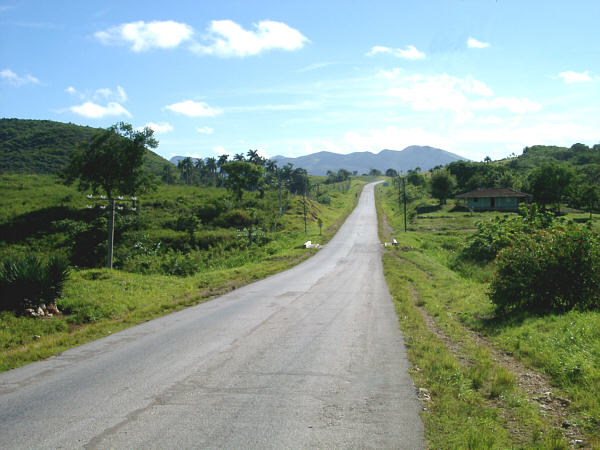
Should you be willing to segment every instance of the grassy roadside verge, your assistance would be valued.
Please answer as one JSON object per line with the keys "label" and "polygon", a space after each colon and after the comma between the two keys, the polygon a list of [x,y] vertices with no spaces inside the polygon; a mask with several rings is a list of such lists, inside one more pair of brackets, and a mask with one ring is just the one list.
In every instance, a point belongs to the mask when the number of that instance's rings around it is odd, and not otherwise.
{"label": "grassy roadside verge", "polygon": [[277,237],[267,251],[246,259],[238,255],[235,267],[222,267],[200,272],[188,277],[157,275],[145,275],[105,269],[74,270],[65,286],[62,298],[57,303],[63,314],[51,318],[37,319],[16,316],[8,312],[0,313],[0,372],[57,354],[67,349],[99,338],[123,329],[184,308],[204,302],[244,285],[289,268],[311,256],[318,250],[302,248],[302,243],[308,240],[324,244],[332,237],[353,210],[365,182],[357,180],[353,182],[349,191],[334,197],[329,208],[315,204],[310,207],[319,208],[319,217],[323,218],[322,232],[313,220],[309,223],[308,234],[304,234],[303,218],[297,215],[292,218],[291,231]]}
{"label": "grassy roadside verge", "polygon": [[473,219],[462,213],[451,212],[449,208],[418,216],[408,233],[403,233],[402,217],[396,212],[394,198],[381,187],[376,191],[381,238],[388,243],[393,235],[400,245],[384,253],[384,271],[393,297],[413,368],[411,373],[424,407],[422,415],[430,448],[599,448],[598,430],[598,373],[600,351],[598,329],[600,314],[575,312],[560,316],[518,317],[502,321],[496,319],[487,296],[487,279],[492,271],[490,267],[465,267],[456,263],[455,254],[464,241],[465,233],[473,228]]}

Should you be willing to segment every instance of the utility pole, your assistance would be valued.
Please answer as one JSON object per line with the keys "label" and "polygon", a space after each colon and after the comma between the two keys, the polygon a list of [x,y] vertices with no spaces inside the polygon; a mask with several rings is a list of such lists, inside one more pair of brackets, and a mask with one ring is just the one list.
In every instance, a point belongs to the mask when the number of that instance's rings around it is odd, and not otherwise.
{"label": "utility pole", "polygon": [[307,235],[307,220],[306,201],[306,184],[305,186],[303,199],[304,215],[304,221],[305,235]]}
{"label": "utility pole", "polygon": [[405,183],[405,179],[403,176],[402,178],[403,194],[404,214],[404,231],[407,232],[407,216],[406,197]]}
{"label": "utility pole", "polygon": [[115,207],[115,199],[111,197],[110,202],[109,220],[108,227],[108,254],[107,267],[112,270],[113,267],[113,253],[114,231]]}
{"label": "utility pole", "polygon": [[401,176],[399,172],[398,173],[397,183],[398,187],[398,205],[399,209],[400,209],[402,205],[401,186]]}
{"label": "utility pole", "polygon": [[277,172],[279,183],[279,217],[283,216],[282,215],[282,185],[281,172],[278,168],[277,171]]}
{"label": "utility pole", "polygon": [[[96,198],[102,203],[98,205],[100,209],[104,210],[108,207],[109,208],[108,221],[107,256],[107,268],[113,269],[114,238],[114,227],[116,211],[125,209],[122,205],[117,205],[115,198],[107,198],[103,194]],[[132,204],[131,211],[137,211],[136,203],[137,199],[134,195],[131,199]],[[93,202],[95,199],[92,194],[88,194],[87,199]],[[90,209],[94,208],[93,204],[88,204],[86,208]],[[123,197],[119,195],[118,200],[123,202]],[[108,201],[108,205],[104,204],[107,199]]]}

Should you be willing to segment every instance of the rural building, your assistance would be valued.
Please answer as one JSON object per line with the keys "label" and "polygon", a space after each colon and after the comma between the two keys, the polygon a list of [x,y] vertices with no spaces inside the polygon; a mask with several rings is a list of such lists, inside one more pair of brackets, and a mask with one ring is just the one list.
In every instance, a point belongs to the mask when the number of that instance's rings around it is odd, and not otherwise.
{"label": "rural building", "polygon": [[510,211],[517,211],[520,202],[529,201],[532,195],[516,191],[510,188],[478,188],[478,189],[462,194],[454,196],[458,199],[465,199],[467,208],[477,211],[487,210]]}

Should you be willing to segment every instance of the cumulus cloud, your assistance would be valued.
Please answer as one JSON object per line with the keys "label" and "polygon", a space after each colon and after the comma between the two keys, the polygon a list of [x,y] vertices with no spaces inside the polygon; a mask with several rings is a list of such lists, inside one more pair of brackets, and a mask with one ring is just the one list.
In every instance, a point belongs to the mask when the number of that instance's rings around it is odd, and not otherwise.
{"label": "cumulus cloud", "polygon": [[[127,95],[124,89],[120,85],[114,90],[107,88],[101,88],[91,92],[88,90],[84,92],[79,91],[74,86],[69,86],[64,90],[69,94],[86,101],[80,105],[76,105],[67,109],[74,113],[89,118],[102,118],[108,116],[123,116],[131,117],[131,114],[120,104],[127,101]],[[106,105],[99,104],[106,101]]]}
{"label": "cumulus cloud", "polygon": [[104,106],[88,101],[80,105],[73,106],[69,108],[70,111],[81,116],[94,119],[101,118],[108,116],[119,116],[124,115],[131,118],[131,114],[121,105],[115,102],[110,102],[105,106]]}
{"label": "cumulus cloud", "polygon": [[104,31],[98,31],[94,35],[100,42],[106,45],[125,45],[130,46],[133,51],[138,52],[145,51],[154,48],[168,49],[177,47],[182,43],[191,39],[194,33],[193,28],[186,24],[173,21],[154,21],[150,22],[138,21],[123,24],[110,28]]}
{"label": "cumulus cloud", "polygon": [[390,88],[387,92],[389,96],[397,98],[408,104],[416,111],[432,111],[447,110],[463,114],[463,118],[469,117],[464,115],[465,111],[478,110],[505,109],[513,113],[522,114],[539,111],[542,106],[526,98],[500,97],[494,97],[491,89],[484,83],[471,77],[463,78],[454,77],[446,74],[433,76],[422,76],[417,74],[397,80],[398,86]]}
{"label": "cumulus cloud", "polygon": [[156,133],[158,134],[163,133],[167,133],[171,131],[173,131],[173,126],[168,123],[164,122],[159,123],[149,122],[143,127],[139,127],[142,129],[146,127],[151,129]]}
{"label": "cumulus cloud", "polygon": [[20,76],[11,70],[9,69],[5,69],[0,72],[0,78],[4,80],[10,84],[17,87],[27,84],[41,84],[39,79],[29,74],[23,75],[25,76]]}
{"label": "cumulus cloud", "polygon": [[174,112],[185,115],[191,117],[213,117],[223,112],[217,108],[211,108],[207,103],[203,102],[197,102],[190,100],[186,101],[180,102],[165,106],[165,108]]}
{"label": "cumulus cloud", "polygon": [[255,55],[267,50],[280,49],[289,51],[302,48],[309,40],[297,30],[284,23],[266,20],[254,25],[255,30],[247,30],[238,24],[230,20],[212,21],[202,42],[195,43],[191,48],[195,53],[203,55],[213,55],[221,57],[242,57]]}
{"label": "cumulus cloud", "polygon": [[97,89],[92,97],[97,100],[97,99],[102,98],[106,100],[113,99],[117,101],[122,103],[127,101],[128,97],[125,91],[121,86],[117,86],[116,90],[114,91],[109,88],[105,88]]}
{"label": "cumulus cloud", "polygon": [[468,37],[470,38],[467,41],[467,46],[470,48],[476,48],[480,49],[489,47],[490,45],[489,43],[483,42],[480,41],[472,37]]}
{"label": "cumulus cloud", "polygon": [[215,146],[213,149],[214,152],[220,156],[221,155],[227,155],[229,154],[223,146]]}
{"label": "cumulus cloud", "polygon": [[526,98],[502,97],[498,97],[490,100],[484,99],[471,102],[470,106],[474,109],[481,109],[485,110],[494,109],[506,109],[512,113],[523,114],[540,111],[541,105]]}
{"label": "cumulus cloud", "polygon": [[564,71],[566,72],[561,72],[558,76],[563,79],[564,83],[570,84],[572,83],[589,82],[593,80],[587,71],[580,73],[572,71]]}
{"label": "cumulus cloud", "polygon": [[390,54],[397,57],[410,60],[414,60],[423,59],[427,56],[422,52],[412,45],[408,45],[405,49],[397,48],[393,48],[381,46],[376,46],[372,47],[370,51],[365,55],[370,56],[374,56],[378,54]]}
{"label": "cumulus cloud", "polygon": [[379,71],[376,75],[377,78],[381,78],[389,80],[397,79],[402,73],[402,70],[399,68],[394,68],[388,71],[383,69]]}
{"label": "cumulus cloud", "polygon": [[212,134],[214,131],[214,129],[210,127],[206,126],[202,127],[198,127],[196,128],[197,132],[198,132],[202,134]]}

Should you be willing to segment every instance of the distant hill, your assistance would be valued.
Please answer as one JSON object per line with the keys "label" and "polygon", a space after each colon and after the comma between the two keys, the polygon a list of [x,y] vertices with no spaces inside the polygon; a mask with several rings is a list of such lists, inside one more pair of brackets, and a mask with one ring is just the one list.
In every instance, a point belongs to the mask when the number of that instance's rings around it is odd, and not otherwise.
{"label": "distant hill", "polygon": [[[89,140],[98,128],[45,120],[4,119],[0,119],[0,172],[34,173],[39,174],[53,174],[58,172],[68,164],[71,152],[82,142]],[[147,171],[160,176],[163,166],[168,163],[165,159],[149,150],[145,164]]]}
{"label": "distant hill", "polygon": [[423,170],[428,170],[438,165],[443,165],[460,160],[466,160],[466,158],[440,149],[427,146],[410,146],[400,151],[385,149],[376,154],[369,152],[358,152],[347,154],[341,154],[324,151],[295,158],[290,158],[282,156],[276,156],[271,159],[276,161],[279,166],[291,163],[296,167],[304,168],[312,175],[326,175],[328,169],[336,172],[340,169],[345,169],[351,172],[357,171],[358,174],[368,173],[372,169],[377,169],[383,172],[390,168],[403,172],[419,167]]}
{"label": "distant hill", "polygon": [[[404,172],[419,167],[423,170],[428,170],[439,165],[445,165],[455,161],[467,159],[458,155],[437,148],[426,146],[410,146],[401,151],[391,150],[383,150],[376,154],[369,152],[356,152],[348,154],[341,154],[324,151],[295,158],[291,158],[279,155],[271,158],[281,167],[289,163],[293,164],[295,168],[304,168],[309,173],[315,175],[325,175],[330,170],[336,172],[341,169],[345,169],[351,172],[357,171],[358,174],[368,173],[372,168],[377,169],[384,173],[389,168]],[[186,156],[174,156],[169,161],[175,165]],[[197,158],[191,158],[195,162]]]}

